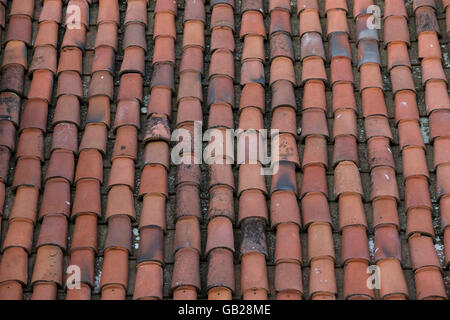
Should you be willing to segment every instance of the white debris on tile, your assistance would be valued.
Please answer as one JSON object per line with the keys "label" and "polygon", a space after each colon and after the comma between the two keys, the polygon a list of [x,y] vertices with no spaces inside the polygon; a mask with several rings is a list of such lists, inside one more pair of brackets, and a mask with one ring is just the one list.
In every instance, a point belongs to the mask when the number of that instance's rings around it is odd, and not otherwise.
{"label": "white debris on tile", "polygon": [[429,143],[430,139],[429,137],[430,135],[430,131],[429,122],[428,118],[420,118],[420,130],[421,130],[424,141],[426,144]]}

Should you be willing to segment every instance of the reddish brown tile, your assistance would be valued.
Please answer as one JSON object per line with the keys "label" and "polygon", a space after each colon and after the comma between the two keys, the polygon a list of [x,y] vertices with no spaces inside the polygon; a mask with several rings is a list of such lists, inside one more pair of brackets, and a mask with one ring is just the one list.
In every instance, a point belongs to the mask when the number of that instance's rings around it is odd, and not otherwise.
{"label": "reddish brown tile", "polygon": [[261,206],[260,204],[266,202],[265,196],[261,190],[255,189],[249,189],[245,190],[241,193],[239,201],[238,222],[239,224],[247,219],[254,218],[258,218],[264,220],[268,220],[268,214],[266,206]]}
{"label": "reddish brown tile", "polygon": [[57,53],[56,49],[50,46],[43,46],[37,47],[34,51],[33,58],[29,68],[30,72],[37,70],[48,70],[55,74],[56,73],[57,59]]}
{"label": "reddish brown tile", "polygon": [[418,270],[414,273],[416,286],[416,298],[420,300],[425,299],[429,299],[433,298],[440,299],[447,299],[445,288],[442,278],[440,270],[434,267],[425,267]]}
{"label": "reddish brown tile", "polygon": [[270,86],[277,81],[282,80],[287,80],[291,82],[295,87],[296,83],[294,68],[292,60],[288,58],[283,57],[279,57],[272,60],[271,67]]}
{"label": "reddish brown tile", "polygon": [[[128,23],[132,23],[137,22],[147,25],[147,16],[146,12],[147,8],[147,2],[145,1],[129,1],[131,2],[127,3],[127,8],[125,16],[124,24],[127,25]],[[155,7],[155,13],[157,13],[156,9]]]}
{"label": "reddish brown tile", "polygon": [[96,179],[83,179],[76,184],[76,189],[73,204],[71,216],[74,217],[82,213],[92,213],[100,216],[102,211],[101,209],[100,196],[100,182]]}
{"label": "reddish brown tile", "polygon": [[82,84],[80,76],[77,72],[71,71],[62,72],[58,77],[57,90],[56,96],[58,97],[65,94],[70,95],[74,95],[80,99],[83,97]]}
{"label": "reddish brown tile", "polygon": [[354,193],[362,195],[363,193],[358,170],[357,166],[352,162],[343,161],[335,169],[335,188],[334,192],[336,198],[343,194],[350,193]]}
{"label": "reddish brown tile", "polygon": [[423,137],[421,133],[420,128],[418,121],[414,120],[405,120],[398,123],[398,128],[400,139],[399,144],[401,149],[407,146],[419,146],[425,148]]}
{"label": "reddish brown tile", "polygon": [[56,125],[53,132],[51,149],[52,151],[60,149],[72,151],[74,153],[78,152],[77,142],[77,138],[78,132],[77,128],[74,124],[68,123],[63,122]]}
{"label": "reddish brown tile", "polygon": [[367,144],[368,148],[368,162],[371,169],[377,167],[381,166],[385,166],[395,168],[394,158],[392,150],[390,146],[389,139],[385,137],[376,137],[370,139]]}
{"label": "reddish brown tile", "polygon": [[304,83],[311,80],[320,80],[325,82],[327,79],[326,71],[325,70],[324,62],[322,58],[316,56],[312,56],[307,58],[306,57],[303,61],[302,76],[302,83]]}
{"label": "reddish brown tile", "polygon": [[218,300],[231,299],[231,291],[235,291],[235,280],[233,260],[233,253],[227,249],[217,248],[210,253],[207,281],[208,293],[208,299],[216,299]]}
{"label": "reddish brown tile", "polygon": [[227,49],[233,52],[235,48],[235,43],[233,35],[233,31],[227,27],[217,27],[212,31],[211,38],[210,47],[211,51],[213,51],[219,48]]}
{"label": "reddish brown tile", "polygon": [[424,32],[418,35],[418,57],[422,59],[427,58],[432,58],[441,59],[441,51],[439,43],[438,36],[435,32]]}
{"label": "reddish brown tile", "polygon": [[364,210],[362,200],[362,195],[355,193],[343,193],[339,198],[338,208],[339,210],[339,224],[340,230],[350,226],[362,226],[367,228],[367,224]]}
{"label": "reddish brown tile", "polygon": [[388,298],[389,296],[408,297],[408,290],[399,261],[395,259],[385,259],[378,262],[377,265],[380,269],[381,280],[380,287],[380,296],[383,298]]}
{"label": "reddish brown tile", "polygon": [[301,58],[302,62],[306,58],[315,56],[320,57],[325,60],[325,53],[322,40],[320,33],[312,32],[308,32],[303,35],[301,39]]}
{"label": "reddish brown tile", "polygon": [[242,14],[241,22],[240,37],[242,38],[248,35],[255,35],[260,36],[266,38],[266,33],[264,25],[263,16],[261,12],[255,11],[247,11]]}
{"label": "reddish brown tile", "polygon": [[349,300],[358,299],[364,300],[370,299],[368,300],[374,299],[374,292],[367,287],[367,274],[368,262],[364,261],[349,261],[344,267],[344,279],[343,283],[344,291],[344,297]]}
{"label": "reddish brown tile", "polygon": [[309,165],[321,165],[327,168],[328,164],[327,147],[327,142],[324,136],[318,135],[311,135],[306,137],[304,150],[303,152],[302,167],[305,167]]}
{"label": "reddish brown tile", "polygon": [[22,158],[17,161],[13,179],[13,187],[18,187],[23,185],[28,186],[32,186],[40,188],[41,184],[41,168],[39,159],[27,158]]}
{"label": "reddish brown tile", "polygon": [[416,100],[416,94],[411,91],[407,90],[398,92],[395,96],[395,119],[397,124],[403,120],[419,120],[418,108]]}
{"label": "reddish brown tile", "polygon": [[329,207],[328,203],[327,198],[323,193],[317,192],[311,192],[304,196],[301,202],[303,225],[306,230],[312,223],[316,223],[318,222],[323,223],[327,223],[331,224],[331,219]]}
{"label": "reddish brown tile", "polygon": [[[56,48],[57,47],[58,35],[58,23],[53,21],[45,21],[40,23],[36,37],[34,41],[34,45],[35,47],[44,45],[48,45],[52,46]],[[65,36],[63,42],[63,43],[68,44],[66,37]],[[65,43],[64,41],[65,39],[66,41]]]}
{"label": "reddish brown tile", "polygon": [[[277,107],[291,107],[294,111],[297,109],[297,105],[295,97],[294,88],[293,84],[290,81],[281,80],[274,83],[271,88],[272,92],[272,103],[271,107],[274,113]],[[263,111],[265,108],[260,109]],[[293,119],[294,120],[295,116]]]}
{"label": "reddish brown tile", "polygon": [[[270,56],[272,60],[278,57],[285,57],[294,60],[294,53],[293,44],[290,36],[282,32],[281,32],[271,35],[270,40]],[[251,46],[245,46],[244,49],[251,50]],[[253,37],[249,36],[251,37],[246,37],[245,41],[252,38],[259,38],[257,37]],[[264,54],[261,59],[264,60]],[[304,42],[302,40],[302,45]]]}
{"label": "reddish brown tile", "polygon": [[285,191],[281,191],[272,194],[271,197],[270,206],[271,222],[273,227],[277,226],[284,223],[294,223],[300,226],[301,225],[299,207],[296,199],[296,195],[290,192]]}
{"label": "reddish brown tile", "polygon": [[335,10],[335,9],[332,10],[331,11],[329,7],[327,11],[326,9],[327,19],[327,36],[331,35],[329,34],[340,32],[345,33],[349,33],[349,29],[347,23],[346,16],[347,12],[343,10],[339,9]]}

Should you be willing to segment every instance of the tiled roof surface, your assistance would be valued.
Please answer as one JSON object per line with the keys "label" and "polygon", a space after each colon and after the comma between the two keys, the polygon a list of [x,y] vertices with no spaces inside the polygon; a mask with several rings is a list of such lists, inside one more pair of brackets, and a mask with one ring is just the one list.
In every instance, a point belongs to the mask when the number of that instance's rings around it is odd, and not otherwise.
{"label": "tiled roof surface", "polygon": [[[1,56],[0,107],[0,205],[1,221],[0,299],[242,299],[446,299],[450,294],[450,108],[447,82],[450,75],[450,0],[325,0],[209,0],[127,0],[43,0],[0,1]],[[239,164],[172,164],[170,134],[177,128],[194,134],[194,121],[203,121],[203,127],[226,139],[225,129],[277,129],[280,133],[271,137],[272,146],[279,145],[279,171],[272,176],[260,175],[261,158],[247,153],[245,144],[236,147],[245,153]],[[81,287],[75,288],[66,282],[74,266],[80,269]],[[376,290],[368,287],[368,266],[376,266],[375,275]],[[192,160],[196,155],[184,152],[181,157]],[[259,132],[250,132],[249,137],[259,137]],[[217,160],[226,154],[213,154]]]}

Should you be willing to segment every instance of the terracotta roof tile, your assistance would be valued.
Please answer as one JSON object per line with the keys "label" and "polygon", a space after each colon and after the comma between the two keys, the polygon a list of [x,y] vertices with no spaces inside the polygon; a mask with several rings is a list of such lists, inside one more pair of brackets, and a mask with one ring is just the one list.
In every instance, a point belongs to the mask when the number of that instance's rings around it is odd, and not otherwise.
{"label": "terracotta roof tile", "polygon": [[[305,60],[303,59],[313,56],[317,56],[322,57],[325,61],[325,56],[323,44],[322,39],[320,34],[315,32],[307,32],[309,33],[305,33],[302,37],[301,44],[301,60]],[[333,35],[329,38],[335,38]]]}
{"label": "terracotta roof tile", "polygon": [[351,60],[345,57],[334,57],[331,61],[331,70],[330,81],[331,85],[332,85],[338,82],[342,83],[345,82],[353,83],[354,81],[353,73],[352,71]]}
{"label": "terracotta roof tile", "polygon": [[273,175],[272,180],[271,189],[271,193],[282,191],[290,191],[296,194],[297,192],[297,185],[295,171],[295,165],[297,164],[293,161],[281,160],[279,164],[279,169],[277,173]]}
{"label": "terracotta roof tile", "polygon": [[139,47],[133,46],[124,49],[124,58],[120,70],[120,74],[128,72],[137,72],[144,75],[144,60],[145,50]]}
{"label": "terracotta roof tile", "polygon": [[[68,217],[70,212],[70,182],[62,178],[54,177],[53,179],[49,179],[45,184],[44,189],[39,215],[41,217],[43,217],[55,215],[55,217],[62,215]],[[62,246],[62,249],[65,249],[65,246]],[[45,226],[43,223],[43,228]]]}
{"label": "terracotta roof tile", "polygon": [[330,211],[328,202],[326,197],[323,193],[317,192],[311,192],[304,196],[301,202],[303,225],[306,230],[312,223],[316,222],[327,223],[331,223]]}
{"label": "terracotta roof tile", "polygon": [[165,203],[166,199],[163,195],[153,194],[149,194],[143,197],[143,203],[139,225],[140,228],[148,226],[155,226],[159,227],[164,230],[166,230],[165,211]]}
{"label": "terracotta roof tile", "polygon": [[281,134],[282,133],[289,133],[295,137],[297,137],[297,127],[296,123],[295,110],[291,107],[282,107],[280,106],[273,111],[272,121],[271,128],[275,130],[279,130]]}
{"label": "terracotta roof tile", "polygon": [[20,41],[24,43],[28,46],[31,46],[32,26],[32,22],[31,17],[26,15],[19,14],[17,15],[11,15],[8,26],[5,40],[5,44],[10,41]]}
{"label": "terracotta roof tile", "polygon": [[[223,107],[224,112],[216,114],[221,117],[223,122],[221,125],[227,124],[230,128],[234,126],[228,121],[224,120],[228,118],[225,114],[231,113],[231,109],[234,105],[234,95],[233,80],[226,76],[220,75],[212,78],[209,83],[208,100],[208,105],[212,108],[219,108]],[[215,127],[213,119],[212,120],[213,115],[211,115],[209,119],[211,123],[208,127]],[[219,125],[220,121],[216,124]]]}
{"label": "terracotta roof tile", "polygon": [[[328,36],[333,33],[349,33],[348,25],[346,19],[346,14],[347,14],[346,10],[342,10],[342,8],[328,8],[328,10],[326,10],[327,16],[327,36]],[[329,3],[329,1],[326,2]],[[339,6],[339,4],[336,5]],[[342,3],[341,6],[343,5]]]}
{"label": "terracotta roof tile", "polygon": [[[34,40],[34,46],[49,45],[50,45],[56,48],[58,40],[57,41],[58,29],[58,23],[54,21],[44,21],[39,24],[39,28],[35,39]],[[72,43],[67,40],[69,39],[64,38],[63,43],[65,42],[65,45]],[[84,45],[83,48],[81,49],[84,49]]]}
{"label": "terracotta roof tile", "polygon": [[24,75],[25,70],[22,65],[12,64],[2,67],[2,75],[1,79],[2,79],[0,86],[0,91],[8,91],[13,92],[21,96],[23,95]]}
{"label": "terracotta roof tile", "polygon": [[81,213],[92,213],[100,216],[101,212],[100,193],[100,184],[98,180],[94,179],[83,179],[76,184],[76,188],[75,195],[73,202],[72,211],[72,216],[76,216]]}
{"label": "terracotta roof tile", "polygon": [[306,172],[306,168],[311,165],[317,166],[323,166],[325,169],[328,165],[326,153],[326,141],[324,137],[319,135],[313,135],[307,137],[305,141],[305,146],[302,165]]}
{"label": "terracotta roof tile", "polygon": [[425,267],[418,270],[414,272],[415,278],[416,287],[417,295],[417,299],[429,299],[433,298],[440,299],[447,299],[447,297],[444,284],[442,280],[442,276],[440,270],[433,267]]}
{"label": "terracotta roof tile", "polygon": [[287,11],[283,9],[273,9],[270,13],[270,22],[269,33],[272,34],[278,32],[285,32],[289,34],[293,33],[292,32],[290,20],[290,12]]}
{"label": "terracotta roof tile", "polygon": [[216,27],[211,35],[211,40],[210,45],[211,51],[213,51],[219,48],[225,48],[231,51],[234,51],[235,47],[234,39],[233,36],[233,32],[230,28],[224,27]]}
{"label": "terracotta roof tile", "polygon": [[2,69],[10,64],[17,64],[21,65],[25,68],[27,68],[26,53],[26,47],[23,41],[14,41],[14,40],[7,43],[4,50],[4,57],[2,63]]}
{"label": "terracotta roof tile", "polygon": [[208,299],[214,299],[223,300],[232,298],[232,294],[235,290],[235,279],[233,261],[233,253],[226,249],[218,248],[211,252],[210,256],[208,272],[207,278],[208,280],[207,286],[208,290]]}
{"label": "terracotta roof tile", "polygon": [[63,149],[59,150],[54,150],[49,160],[45,177],[45,180],[49,180],[52,178],[59,178],[57,177],[65,178],[68,182],[72,183],[74,175],[74,165],[75,167],[74,152],[71,150],[66,150]]}
{"label": "terracotta roof tile", "polygon": [[378,262],[382,279],[380,287],[382,288],[380,291],[380,296],[385,299],[388,299],[390,295],[395,299],[404,299],[408,297],[408,289],[405,281],[402,272],[401,266],[399,261],[395,259],[384,259]]}
{"label": "terracotta roof tile", "polygon": [[290,192],[286,191],[280,191],[272,194],[271,199],[271,205],[270,209],[272,226],[275,227],[279,224],[286,223],[295,223],[299,225],[301,224],[300,219],[299,210],[295,195]]}
{"label": "terracotta roof tile", "polygon": [[108,22],[114,22],[119,25],[120,24],[119,13],[119,5],[117,1],[113,0],[102,0],[100,1],[99,2],[99,7],[97,19],[97,24],[100,25],[101,23]]}
{"label": "terracotta roof tile", "polygon": [[2,92],[0,95],[0,119],[7,120],[11,121],[17,128],[19,124],[19,120],[20,106],[21,100],[19,96],[12,92]]}
{"label": "terracotta roof tile", "polygon": [[[440,33],[434,8],[429,6],[420,6],[415,9],[416,21],[416,34],[418,35],[423,32],[430,31],[435,32],[439,34]],[[434,1],[432,1],[432,2],[434,6]]]}
{"label": "terracotta roof tile", "polygon": [[[53,283],[61,286],[63,281],[63,267],[62,263],[55,263],[50,270],[45,268],[47,264],[46,260],[51,257],[58,261],[62,261],[62,253],[60,249],[56,247],[52,246],[44,246],[39,249],[36,258],[35,266],[33,274],[31,281],[33,284],[41,282],[52,284]],[[56,291],[56,288],[53,289]]]}
{"label": "terracotta roof tile", "polygon": [[[372,40],[379,41],[379,37],[377,29],[372,29],[368,27],[370,24],[368,20],[372,18],[372,14],[362,13],[357,17],[356,22],[356,28],[357,42],[361,41],[362,40]],[[355,5],[354,10],[356,7]],[[372,0],[369,1],[372,2]],[[355,13],[354,16],[356,16]]]}

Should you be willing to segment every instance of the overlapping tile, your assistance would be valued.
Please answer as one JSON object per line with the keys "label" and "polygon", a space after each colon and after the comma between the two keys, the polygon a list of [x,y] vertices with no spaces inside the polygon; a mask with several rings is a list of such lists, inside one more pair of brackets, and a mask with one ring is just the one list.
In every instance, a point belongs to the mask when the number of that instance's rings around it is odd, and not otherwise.
{"label": "overlapping tile", "polygon": [[[270,11],[270,50],[271,70],[270,81],[272,92],[272,117],[271,130],[278,130],[271,132],[271,139],[275,149],[279,143],[279,150],[272,150],[272,154],[279,153],[280,161],[271,164],[279,167],[277,172],[272,176],[270,203],[270,213],[272,226],[276,231],[275,258],[275,272],[274,285],[277,295],[277,299],[301,299],[303,295],[302,270],[301,271],[302,257],[300,239],[300,230],[301,226],[299,206],[297,200],[297,188],[296,169],[300,166],[297,145],[296,104],[294,90],[296,83],[294,71],[294,60],[291,24],[290,20],[291,6],[289,1],[269,1]],[[288,156],[283,146],[285,142],[290,146],[289,152],[293,157]]]}
{"label": "overlapping tile", "polygon": [[[137,133],[140,126],[139,118],[140,108],[132,108],[127,106],[138,104],[142,101],[142,75],[125,69],[120,76],[120,82],[119,93],[116,101],[117,107],[113,127],[116,138],[111,159],[111,167],[107,183],[108,193],[105,214],[105,218],[108,223],[108,228],[103,253],[103,262],[100,281],[101,299],[106,300],[120,300],[125,299],[128,286],[128,258],[131,252],[131,224],[136,218],[134,203],[135,161],[137,157]],[[99,75],[100,79],[110,79],[104,89],[115,89],[111,84],[115,71],[115,47],[103,44],[95,48],[92,70],[93,75]],[[105,125],[110,126],[109,113],[109,99],[112,99],[112,94],[108,96],[91,93],[88,119],[89,123],[100,123],[100,126]],[[103,29],[99,27],[105,24],[119,27],[119,3],[115,0],[102,0],[99,4],[97,21],[98,27],[97,40]],[[146,26],[146,20],[136,22],[131,19],[127,19],[133,12],[133,6],[145,7],[146,1],[133,1],[127,6],[125,32],[136,23]],[[128,54],[127,48],[124,41],[123,49],[124,55]],[[99,90],[100,86],[96,86],[95,91]]]}
{"label": "overlapping tile", "polygon": [[[299,193],[301,200],[303,225],[308,235],[307,241],[308,253],[307,260],[310,266],[309,279],[309,294],[311,300],[332,300],[336,298],[337,290],[335,272],[335,256],[330,213],[328,205],[328,188],[326,178],[326,170],[328,166],[327,147],[327,142],[329,135],[326,117],[325,86],[327,82],[327,76],[325,70],[325,59],[322,38],[322,30],[319,21],[318,1],[306,1],[298,0],[297,4],[302,50],[302,70],[301,83],[303,91],[301,138],[304,144],[302,167],[303,171]],[[315,208],[320,208],[320,218]]]}
{"label": "overlapping tile", "polygon": [[[70,218],[73,222],[73,234],[68,252],[69,258],[69,264],[81,272],[81,284],[77,286],[65,285],[67,300],[90,300],[94,284],[95,258],[98,253],[97,232],[97,223],[102,214],[100,189],[103,183],[103,156],[106,150],[106,134],[110,122],[102,122],[100,118],[92,119],[91,115],[96,107],[95,99],[91,92],[98,86],[99,90],[96,96],[107,97],[112,84],[108,85],[106,81],[93,80],[102,74],[102,70],[92,74],[87,98],[88,104],[88,115],[78,149],[78,159],[74,175],[75,191]],[[60,72],[58,78],[58,100],[67,95],[71,95],[81,99],[86,98],[82,89],[82,81],[81,77],[82,67],[75,71],[71,70],[74,66],[82,66],[82,55],[87,43],[83,41],[78,41],[74,39],[86,39],[86,34],[89,27],[89,2],[72,0],[71,4],[78,7],[82,13],[77,21],[78,25],[74,28],[66,27],[64,38],[68,39],[65,45],[63,41],[61,54],[74,63],[63,64],[65,57],[60,59]],[[101,27],[102,23],[97,21],[97,40],[102,36]],[[104,115],[109,113],[110,100],[105,99],[106,109]],[[99,6],[104,8],[108,1],[102,1]],[[66,16],[66,23],[70,21],[71,11]],[[72,135],[72,141],[78,136]],[[112,39],[118,34],[111,34]]]}
{"label": "overlapping tile", "polygon": [[[177,5],[176,1],[169,2],[157,0],[155,10],[153,36],[154,41],[153,72],[150,88],[150,97],[147,107],[147,120],[145,129],[144,148],[144,165],[141,175],[141,181],[139,195],[143,202],[140,215],[139,226],[141,237],[137,261],[137,267],[133,297],[135,299],[162,299],[163,268],[164,261],[161,255],[164,251],[163,235],[166,230],[166,201],[168,193],[167,186],[167,171],[169,167],[169,149],[168,142],[165,138],[169,133],[169,120],[171,116],[174,69],[174,44],[176,39],[175,28],[175,20],[177,13]],[[134,46],[124,46],[125,54],[121,69],[122,77],[132,74],[140,78],[144,75],[144,57],[147,47]],[[139,13],[145,5],[146,0],[137,2],[129,2],[125,19],[126,25],[141,24],[147,24],[147,18]],[[152,187],[154,179],[161,181]],[[130,110],[130,106],[124,105],[124,110]],[[124,136],[122,141],[126,143],[129,139]],[[133,149],[133,159],[137,156],[133,146]],[[126,96],[129,90],[124,87]],[[137,133],[133,128],[133,136]],[[128,207],[132,207],[131,199]],[[134,98],[140,100],[142,96]],[[131,133],[122,133],[128,135]]]}
{"label": "overlapping tile", "polygon": [[[14,1],[11,5],[2,66],[2,90],[5,97],[1,124],[2,148],[7,147],[10,151],[14,151],[14,143],[20,103],[20,98],[23,94],[24,74],[28,68],[33,74],[31,87],[27,95],[27,103],[34,100],[43,101],[40,110],[44,124],[41,128],[34,128],[25,124],[20,127],[15,160],[16,164],[13,180],[13,186],[16,192],[14,203],[15,212],[9,216],[8,227],[2,248],[3,256],[0,266],[0,299],[23,299],[23,286],[27,284],[29,275],[27,271],[28,257],[31,253],[33,232],[37,217],[38,198],[41,187],[41,162],[43,162],[45,125],[48,111],[48,105],[53,87],[54,65],[56,61],[56,48],[50,47],[44,53],[36,46],[31,66],[27,65],[27,46],[31,45],[32,28],[31,23],[34,10],[34,1]],[[23,202],[30,202],[26,210],[19,210]],[[50,69],[44,67],[45,63],[37,63],[46,61],[53,65]],[[8,166],[9,156],[5,155],[2,159]],[[26,105],[22,121],[25,117],[27,106]],[[3,184],[6,180],[6,174],[2,179]],[[41,90],[35,90],[38,85]],[[26,272],[17,272],[19,270]]]}
{"label": "overlapping tile", "polygon": [[359,161],[357,148],[358,140],[356,117],[356,100],[354,94],[354,80],[352,68],[352,54],[349,41],[349,35],[346,17],[349,8],[337,4],[332,1],[326,1],[327,13],[330,65],[332,78],[331,82],[333,95],[333,107],[334,117],[333,128],[334,150],[333,154],[334,178],[334,194],[338,201],[339,227],[342,234],[342,261],[344,265],[344,279],[343,286],[345,299],[374,299],[374,292],[366,286],[367,271],[370,261],[367,233],[367,223],[363,203],[363,192],[360,175],[358,171]]}

